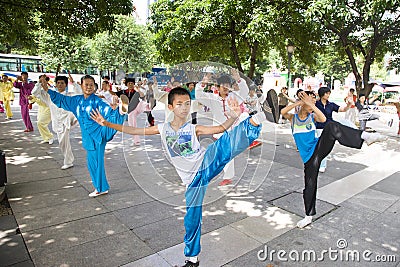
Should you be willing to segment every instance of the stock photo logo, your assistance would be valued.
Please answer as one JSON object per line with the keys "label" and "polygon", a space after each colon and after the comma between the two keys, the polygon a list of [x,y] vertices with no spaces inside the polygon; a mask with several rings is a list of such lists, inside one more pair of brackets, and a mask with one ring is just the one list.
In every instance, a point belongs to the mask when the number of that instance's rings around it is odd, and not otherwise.
{"label": "stock photo logo", "polygon": [[[149,77],[147,81],[150,97],[154,98],[156,104],[154,108],[140,107],[148,102],[148,97],[141,99],[136,109],[129,114],[125,125],[141,127],[149,127],[149,112],[154,118],[155,125],[163,134],[134,136],[124,133],[123,138],[124,156],[131,175],[137,184],[152,198],[169,205],[178,206],[184,206],[187,181],[185,187],[185,176],[189,182],[197,172],[203,172],[210,176],[215,176],[207,183],[199,185],[208,190],[202,203],[206,204],[214,202],[225,196],[245,195],[256,191],[264,182],[271,168],[275,156],[276,144],[275,123],[271,122],[273,117],[266,101],[264,105],[258,101],[252,103],[256,112],[248,108],[245,102],[249,97],[249,88],[253,98],[260,96],[259,90],[253,81],[238,71],[228,66],[213,62],[188,62],[161,70]],[[219,126],[231,118],[237,118],[228,131],[257,112],[262,112],[268,120],[263,121],[259,136],[252,144],[243,135],[235,139],[223,137],[223,133],[215,134],[209,134],[203,130],[202,135],[196,136],[201,126]],[[189,93],[191,102],[171,105],[169,98],[170,89],[179,87],[184,87]],[[194,128],[185,124],[177,130],[172,123],[174,116],[187,116],[187,124],[197,124]],[[235,157],[223,168],[221,167],[229,157]],[[218,186],[222,181],[227,183],[223,186]],[[228,140],[217,142],[220,138]],[[237,153],[236,148],[242,152]],[[191,134],[195,131],[196,135]]]}
{"label": "stock photo logo", "polygon": [[[289,251],[281,249],[279,250],[272,249],[265,245],[264,248],[258,251],[257,256],[258,260],[264,262],[264,261],[275,262],[297,262],[301,263],[320,262],[365,262],[378,263],[376,262],[388,263],[397,261],[396,255],[390,254],[382,254],[376,253],[372,250],[368,249],[360,250],[353,248],[348,244],[347,240],[343,238],[339,238],[336,242],[335,246],[317,250],[311,249],[307,249],[299,250],[293,249]],[[273,266],[273,264],[269,264],[266,266]]]}

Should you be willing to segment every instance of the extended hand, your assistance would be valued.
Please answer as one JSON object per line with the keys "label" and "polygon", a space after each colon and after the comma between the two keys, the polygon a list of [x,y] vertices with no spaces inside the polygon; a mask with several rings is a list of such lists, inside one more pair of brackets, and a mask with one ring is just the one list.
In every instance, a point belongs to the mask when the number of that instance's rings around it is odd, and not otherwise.
{"label": "extended hand", "polygon": [[98,109],[94,110],[92,110],[90,116],[91,114],[91,118],[97,123],[102,126],[104,126],[105,119],[104,118],[100,113]]}
{"label": "extended hand", "polygon": [[235,98],[230,98],[232,99],[228,99],[229,112],[225,112],[225,115],[231,118],[235,119],[239,117],[242,112],[240,106],[238,102]]}
{"label": "extended hand", "polygon": [[354,105],[353,97],[352,96],[348,96],[350,97],[347,97],[347,105],[349,106]]}
{"label": "extended hand", "polygon": [[311,106],[315,105],[315,98],[310,95],[306,94],[304,91],[299,93],[300,100],[307,105]]}
{"label": "extended hand", "polygon": [[74,83],[74,80],[72,76],[71,75],[70,71],[68,71],[69,81],[72,83]]}

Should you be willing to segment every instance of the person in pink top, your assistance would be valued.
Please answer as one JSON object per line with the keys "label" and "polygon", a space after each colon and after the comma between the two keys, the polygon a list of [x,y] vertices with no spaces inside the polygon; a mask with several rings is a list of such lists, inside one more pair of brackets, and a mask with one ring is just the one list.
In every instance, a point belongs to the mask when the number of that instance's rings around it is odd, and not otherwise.
{"label": "person in pink top", "polygon": [[29,132],[33,131],[33,127],[29,114],[29,105],[28,98],[32,91],[35,85],[34,83],[30,82],[28,82],[28,73],[26,72],[21,72],[21,76],[17,76],[17,81],[15,81],[13,85],[14,87],[19,89],[20,90],[20,94],[19,103],[21,107],[21,112],[22,118],[26,128],[23,132]]}

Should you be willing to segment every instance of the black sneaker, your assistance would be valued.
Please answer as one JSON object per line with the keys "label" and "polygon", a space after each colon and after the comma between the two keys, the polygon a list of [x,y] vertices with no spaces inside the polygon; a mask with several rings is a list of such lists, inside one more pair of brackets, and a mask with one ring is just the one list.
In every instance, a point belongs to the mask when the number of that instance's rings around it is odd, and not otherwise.
{"label": "black sneaker", "polygon": [[272,89],[267,92],[267,98],[265,102],[263,103],[262,108],[266,116],[266,119],[271,122],[278,123],[279,117],[280,117],[278,105],[278,97],[275,90],[273,89]]}
{"label": "black sneaker", "polygon": [[140,94],[137,92],[135,92],[131,99],[130,99],[128,107],[128,114],[132,112],[138,105],[140,101]]}
{"label": "black sneaker", "polygon": [[[186,264],[181,267],[198,267],[199,265],[199,261],[198,261],[195,263],[192,262],[188,260],[186,260],[185,263]],[[176,265],[175,265],[174,267],[180,267]]]}

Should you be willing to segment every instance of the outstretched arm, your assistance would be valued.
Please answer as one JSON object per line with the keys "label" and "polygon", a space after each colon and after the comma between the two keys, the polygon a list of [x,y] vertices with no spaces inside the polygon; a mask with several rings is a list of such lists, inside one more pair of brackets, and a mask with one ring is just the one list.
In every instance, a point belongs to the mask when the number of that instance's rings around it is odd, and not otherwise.
{"label": "outstretched arm", "polygon": [[346,106],[343,106],[339,107],[338,112],[344,112],[348,110],[353,104],[354,106],[354,102],[352,98],[353,97],[347,97],[346,99],[345,97]]}
{"label": "outstretched arm", "polygon": [[122,132],[133,135],[152,135],[159,134],[159,131],[157,126],[153,126],[144,128],[137,128],[129,126],[125,126],[121,124],[117,124],[111,123],[104,119],[104,118],[101,114],[97,108],[96,110],[92,110],[91,114],[91,118],[100,125],[108,127],[116,130]]}
{"label": "outstretched arm", "polygon": [[168,103],[168,92],[162,91],[158,88],[158,85],[156,76],[153,76],[153,87],[152,87],[155,99],[165,104],[166,106]]}
{"label": "outstretched arm", "polygon": [[230,111],[225,113],[225,115],[229,117],[228,118],[225,122],[220,125],[216,126],[204,126],[200,125],[196,126],[196,135],[215,134],[221,133],[230,128],[240,115],[241,114],[241,110],[238,101],[234,98],[228,100],[228,103]]}
{"label": "outstretched arm", "polygon": [[317,122],[322,122],[322,123],[326,121],[326,117],[318,107],[316,107],[315,103],[315,99],[309,95],[304,92],[300,92],[299,96],[302,102],[311,107],[311,108],[314,113],[314,117]]}
{"label": "outstretched arm", "polygon": [[52,90],[49,90],[47,82],[43,79],[42,78],[41,83],[42,89],[48,93],[52,102],[58,107],[71,112],[75,114],[76,116],[76,109],[77,105],[75,97],[66,96]]}
{"label": "outstretched arm", "polygon": [[83,92],[81,86],[75,82],[73,78],[70,73],[70,71],[68,71],[69,80],[73,85],[74,89],[74,93],[75,95],[79,95],[83,94]]}
{"label": "outstretched arm", "polygon": [[298,101],[294,103],[287,106],[281,110],[281,113],[283,117],[291,121],[292,121],[294,114],[290,113],[289,112],[293,109],[298,106],[300,106],[304,103],[302,101]]}

